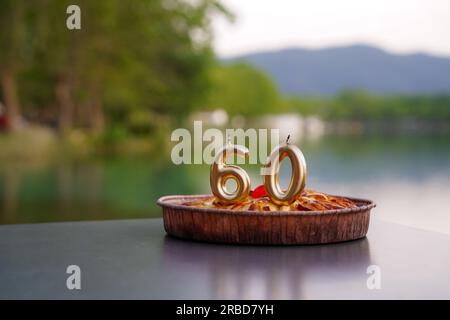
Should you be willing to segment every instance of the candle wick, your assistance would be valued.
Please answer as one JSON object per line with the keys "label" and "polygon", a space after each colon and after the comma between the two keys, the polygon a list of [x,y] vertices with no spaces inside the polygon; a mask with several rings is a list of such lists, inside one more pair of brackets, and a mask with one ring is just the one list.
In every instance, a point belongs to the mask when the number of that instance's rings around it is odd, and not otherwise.
{"label": "candle wick", "polygon": [[286,139],[286,144],[289,144],[290,134],[289,134]]}

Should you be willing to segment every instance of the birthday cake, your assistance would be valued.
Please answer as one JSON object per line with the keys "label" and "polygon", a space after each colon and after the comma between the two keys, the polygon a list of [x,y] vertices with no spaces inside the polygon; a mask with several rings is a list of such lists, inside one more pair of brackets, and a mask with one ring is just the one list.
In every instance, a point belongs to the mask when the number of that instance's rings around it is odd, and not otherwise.
{"label": "birthday cake", "polygon": [[[365,236],[369,228],[370,210],[376,205],[369,200],[330,195],[305,188],[307,172],[306,162],[300,149],[289,143],[289,136],[285,143],[276,147],[269,156],[262,171],[263,184],[253,190],[250,189],[250,177],[240,166],[226,164],[227,155],[236,155],[244,158],[249,154],[246,147],[229,143],[218,151],[210,172],[211,195],[192,195],[166,196],[159,199],[158,203],[163,209],[164,228],[168,234],[181,238],[210,242],[282,245],[331,243],[358,239]],[[291,163],[291,177],[289,186],[285,189],[280,186],[280,162],[287,158]],[[230,179],[235,181],[236,187],[233,191],[227,188],[227,183]]]}
{"label": "birthday cake", "polygon": [[203,208],[207,208],[226,209],[240,211],[321,211],[337,209],[352,208],[356,208],[357,207],[356,203],[349,199],[344,197],[334,196],[311,190],[306,190],[296,197],[294,201],[288,205],[276,205],[267,195],[262,185],[253,191],[244,199],[235,203],[225,203],[213,196],[203,199],[199,199],[182,203],[182,205]]}

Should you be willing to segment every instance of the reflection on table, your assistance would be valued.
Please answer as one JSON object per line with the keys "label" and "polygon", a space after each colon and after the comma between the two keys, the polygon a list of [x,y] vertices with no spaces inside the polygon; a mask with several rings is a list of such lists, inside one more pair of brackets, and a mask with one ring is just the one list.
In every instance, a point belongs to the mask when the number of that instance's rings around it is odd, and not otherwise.
{"label": "reflection on table", "polygon": [[[371,263],[369,240],[366,238],[354,241],[337,244],[310,246],[281,247],[273,246],[268,247],[256,246],[235,246],[184,241],[166,235],[163,246],[163,267],[165,271],[162,281],[169,280],[172,273],[183,273],[182,279],[200,278],[203,283],[207,283],[206,289],[211,297],[215,299],[294,299],[307,298],[303,291],[304,283],[316,277],[320,277],[324,281],[355,281],[355,272],[361,275],[361,286],[365,286],[366,269]],[[178,283],[181,288],[184,283]]]}

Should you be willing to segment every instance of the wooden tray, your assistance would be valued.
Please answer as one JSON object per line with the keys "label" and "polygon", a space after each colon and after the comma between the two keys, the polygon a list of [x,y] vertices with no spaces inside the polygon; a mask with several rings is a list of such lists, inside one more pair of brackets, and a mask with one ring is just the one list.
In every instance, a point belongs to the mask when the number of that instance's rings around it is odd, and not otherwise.
{"label": "wooden tray", "polygon": [[372,201],[368,200],[347,197],[356,203],[359,207],[335,210],[317,211],[293,211],[287,212],[279,211],[269,212],[247,211],[237,211],[225,209],[198,208],[180,205],[184,202],[210,197],[212,195],[193,195],[183,196],[175,195],[162,197],[157,202],[163,209],[164,228],[169,235],[181,238],[202,241],[241,244],[276,245],[319,244],[338,242],[363,238],[367,234],[370,218],[370,210],[376,206]]}

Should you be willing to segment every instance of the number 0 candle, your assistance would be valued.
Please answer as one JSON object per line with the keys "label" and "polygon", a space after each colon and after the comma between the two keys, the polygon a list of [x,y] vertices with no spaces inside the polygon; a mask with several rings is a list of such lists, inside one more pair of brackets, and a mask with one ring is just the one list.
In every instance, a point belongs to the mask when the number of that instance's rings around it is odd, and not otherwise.
{"label": "number 0 candle", "polygon": [[[238,145],[233,145],[229,140],[227,144],[217,152],[214,162],[211,167],[210,178],[211,192],[224,203],[233,203],[244,199],[250,194],[250,179],[247,173],[243,169],[238,166],[226,164],[226,159],[228,155],[235,155],[243,157],[248,157],[249,150],[246,147]],[[236,191],[230,192],[226,187],[226,181],[232,178],[236,183]]]}
{"label": "number 0 candle", "polygon": [[[289,143],[289,135],[285,143],[276,147],[270,155],[266,163],[266,173],[264,183],[267,193],[273,202],[279,205],[287,205],[293,202],[296,198],[303,190],[305,187],[307,171],[306,162],[302,152],[298,147]],[[287,190],[281,190],[279,183],[279,174],[281,161],[286,158],[287,156],[291,162],[292,171],[289,186]]]}

